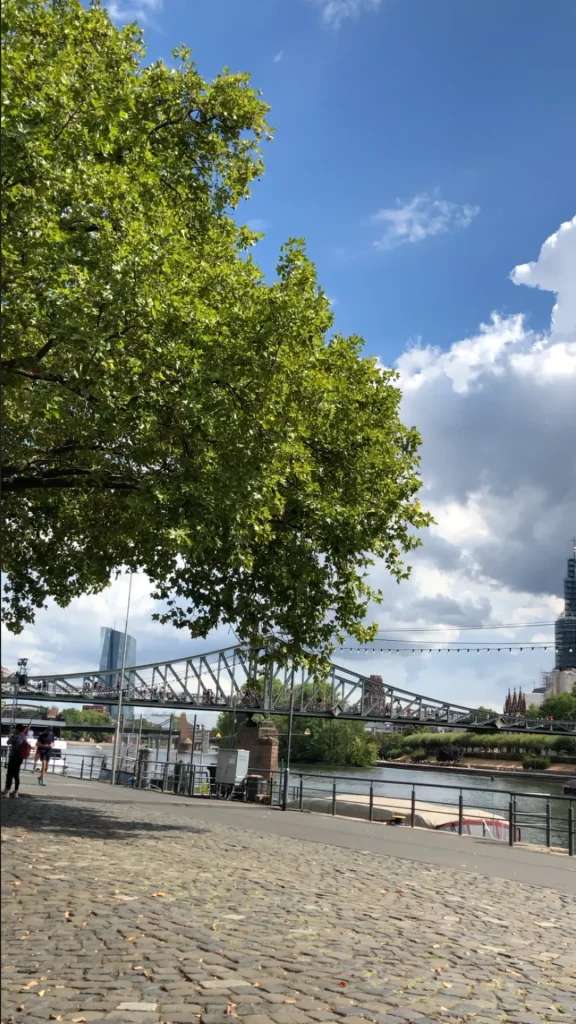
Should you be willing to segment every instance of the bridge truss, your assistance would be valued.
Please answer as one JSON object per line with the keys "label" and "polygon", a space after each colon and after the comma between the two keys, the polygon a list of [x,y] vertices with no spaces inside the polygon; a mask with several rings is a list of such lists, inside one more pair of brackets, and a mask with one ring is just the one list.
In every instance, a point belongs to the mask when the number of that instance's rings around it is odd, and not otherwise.
{"label": "bridge truss", "polygon": [[[33,700],[113,705],[118,703],[121,685],[123,703],[144,708],[187,709],[198,711],[239,711],[269,715],[286,715],[292,711],[295,716],[330,718],[371,722],[421,723],[468,728],[491,725],[475,709],[415,693],[384,682],[380,676],[365,676],[333,663],[323,675],[305,668],[278,662],[266,652],[238,645],[177,660],[158,662],[126,668],[123,673],[117,670],[29,676],[17,673],[2,680],[2,695],[16,700]],[[518,717],[498,716],[499,727],[537,731],[576,732],[575,723],[528,722]]]}

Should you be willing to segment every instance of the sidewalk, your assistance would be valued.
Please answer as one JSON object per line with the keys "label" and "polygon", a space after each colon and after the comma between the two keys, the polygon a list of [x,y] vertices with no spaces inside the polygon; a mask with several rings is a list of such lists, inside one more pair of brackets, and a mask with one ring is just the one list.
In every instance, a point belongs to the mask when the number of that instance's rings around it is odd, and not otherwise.
{"label": "sidewalk", "polygon": [[2,1024],[43,1021],[161,1024],[311,1024],[323,1021],[388,1024],[541,1024],[570,1020],[575,1004],[576,863],[568,858],[473,839],[221,802],[194,800],[51,777],[45,790],[25,775],[23,799],[2,802],[3,835],[4,997]]}
{"label": "sidewalk", "polygon": [[[396,828],[349,818],[281,810],[241,803],[174,796],[100,783],[89,783],[51,776],[44,795],[57,794],[71,801],[80,800],[91,805],[163,809],[167,820],[185,825],[189,820],[244,829],[258,834],[288,838],[383,856],[389,856],[542,887],[552,888],[576,896],[576,858],[523,846],[508,847],[507,843],[422,829]],[[23,792],[37,795],[39,789],[27,774],[24,778]]]}

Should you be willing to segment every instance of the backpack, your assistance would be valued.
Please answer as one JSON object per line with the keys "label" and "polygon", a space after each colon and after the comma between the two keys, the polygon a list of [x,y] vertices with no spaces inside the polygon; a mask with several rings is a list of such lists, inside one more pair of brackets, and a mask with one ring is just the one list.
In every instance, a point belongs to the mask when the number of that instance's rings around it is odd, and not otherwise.
{"label": "backpack", "polygon": [[32,748],[27,739],[25,734],[21,734],[13,737],[10,742],[11,752],[11,756],[15,756],[24,760],[28,758],[32,752]]}

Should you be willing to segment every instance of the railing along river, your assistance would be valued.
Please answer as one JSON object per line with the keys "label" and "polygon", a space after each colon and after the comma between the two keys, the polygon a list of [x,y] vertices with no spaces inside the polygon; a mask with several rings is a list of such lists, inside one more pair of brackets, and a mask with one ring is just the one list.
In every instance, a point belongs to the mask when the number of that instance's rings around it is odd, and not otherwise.
{"label": "railing along river", "polygon": [[[506,841],[511,847],[519,842],[541,846],[574,855],[576,848],[576,799],[566,796],[417,781],[376,780],[370,777],[344,776],[302,772],[276,772],[266,780],[250,775],[243,783],[232,787],[216,784],[214,769],[196,764],[150,760],[143,762],[132,757],[121,757],[118,762],[117,783],[131,787],[156,790],[186,797],[222,798],[261,802],[286,810],[307,811],[358,818],[366,821],[413,827],[422,826],[456,833]],[[68,754],[49,762],[49,773],[87,781],[111,781],[111,771],[103,755]],[[382,791],[396,788],[398,799]],[[33,760],[24,763],[24,770],[33,770]]]}

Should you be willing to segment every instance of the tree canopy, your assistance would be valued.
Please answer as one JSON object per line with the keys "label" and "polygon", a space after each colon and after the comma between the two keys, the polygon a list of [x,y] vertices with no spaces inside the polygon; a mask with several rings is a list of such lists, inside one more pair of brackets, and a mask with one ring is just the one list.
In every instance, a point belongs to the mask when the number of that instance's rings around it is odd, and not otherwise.
{"label": "tree canopy", "polygon": [[528,710],[529,717],[534,718],[546,718],[551,717],[557,720],[576,721],[576,684],[570,693],[564,693],[548,696],[541,706],[531,706]]}
{"label": "tree canopy", "polygon": [[362,339],[333,335],[330,305],[301,241],[290,240],[280,254],[275,281],[267,282],[250,254],[257,236],[235,220],[235,209],[262,171],[260,145],[269,135],[266,106],[246,75],[225,70],[209,83],[201,78],[186,48],[176,51],[174,65],[146,63],[140,31],[133,25],[118,30],[98,4],[86,10],[78,0],[5,0],[3,14],[3,264],[2,297],[4,416],[3,458],[5,621],[17,632],[51,596],[63,606],[80,593],[99,592],[122,568],[146,572],[161,606],[159,617],[200,637],[219,623],[233,623],[243,639],[278,634],[286,652],[298,658],[307,648],[326,652],[338,634],[366,640],[365,613],[373,596],[365,577],[374,557],[398,580],[407,575],[404,554],[415,546],[413,531],[430,521],[417,500],[419,434],[401,423],[396,375],[361,355]]}

